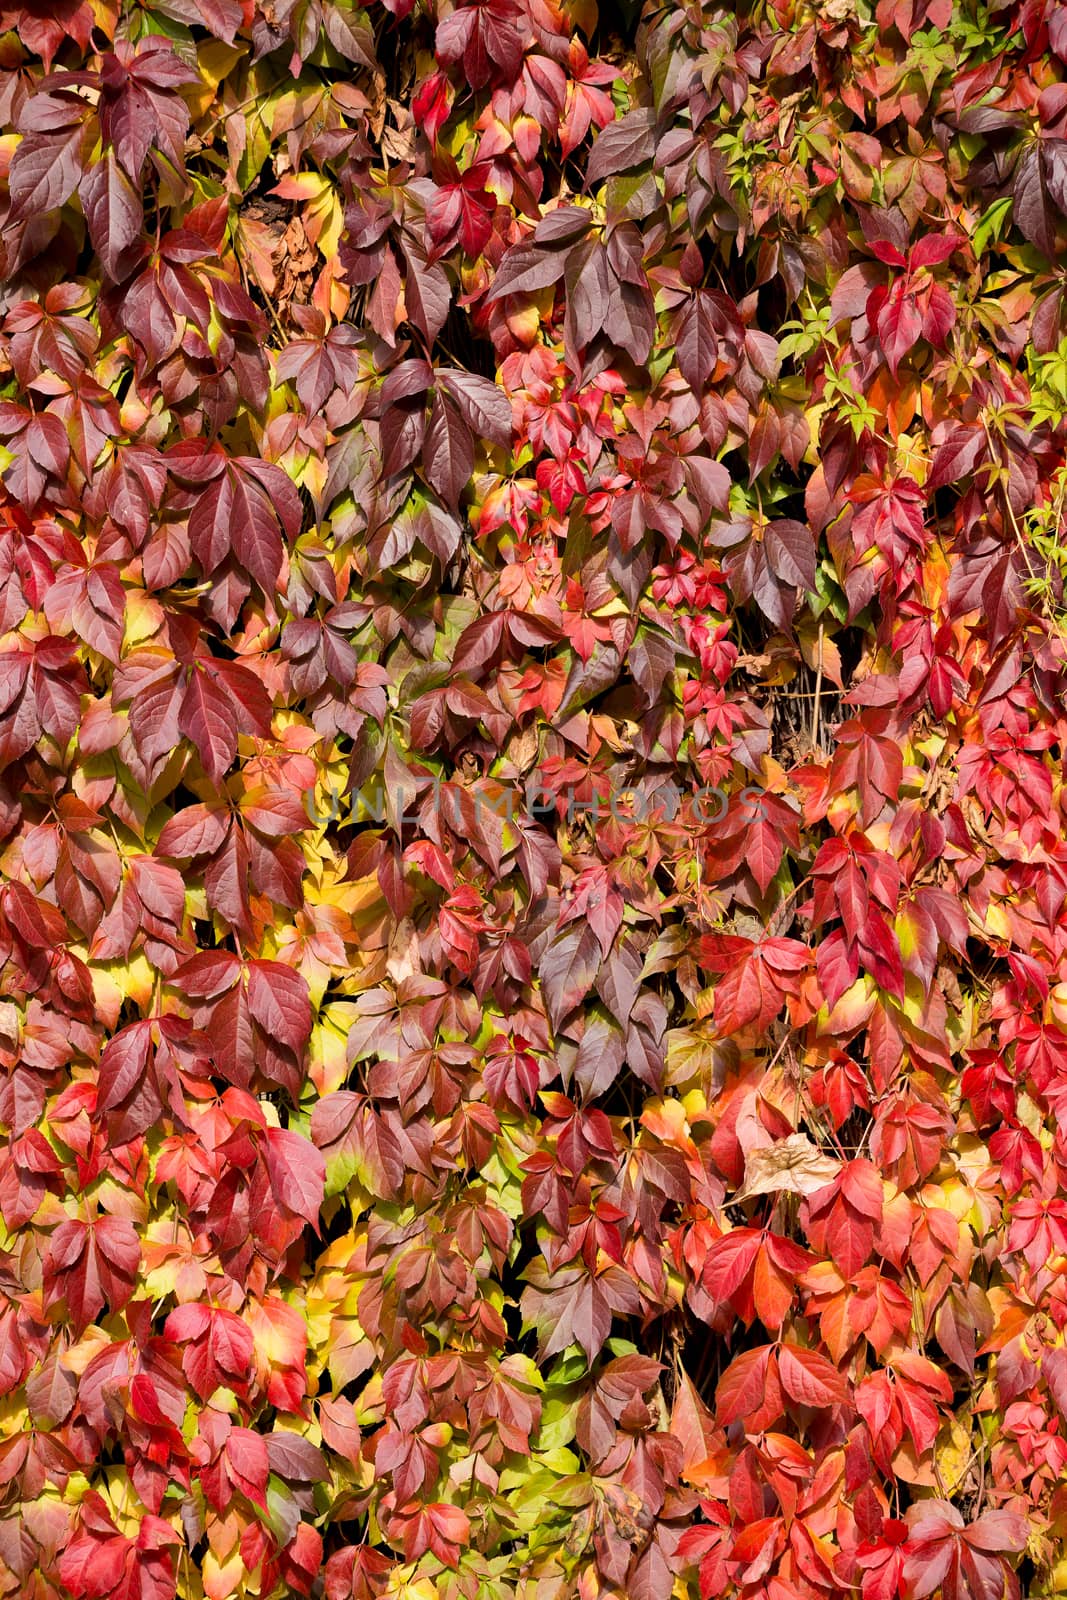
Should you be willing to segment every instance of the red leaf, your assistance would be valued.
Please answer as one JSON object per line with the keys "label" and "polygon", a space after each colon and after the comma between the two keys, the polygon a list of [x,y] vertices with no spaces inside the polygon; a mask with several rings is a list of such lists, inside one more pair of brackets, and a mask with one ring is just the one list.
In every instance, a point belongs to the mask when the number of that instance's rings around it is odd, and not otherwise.
{"label": "red leaf", "polygon": [[639,107],[626,113],[601,131],[586,162],[586,183],[589,188],[606,177],[630,170],[651,160],[655,150],[655,113],[651,108]]}
{"label": "red leaf", "polygon": [[230,1430],[226,1446],[226,1458],[229,1475],[235,1487],[253,1503],[266,1510],[266,1492],[269,1464],[266,1442],[258,1433],[243,1427],[235,1427]]}
{"label": "red leaf", "polygon": [[423,456],[427,480],[447,504],[454,509],[458,506],[460,495],[471,477],[474,461],[474,441],[470,429],[457,410],[438,394],[434,395],[423,447]]}
{"label": "red leaf", "polygon": [[295,1132],[268,1127],[266,1138],[266,1161],[272,1187],[278,1200],[290,1210],[307,1221],[318,1233],[318,1218],[325,1191],[325,1159],[311,1142]]}
{"label": "red leaf", "polygon": [[248,1004],[253,1017],[270,1036],[278,1040],[295,1054],[301,1055],[311,1033],[312,1016],[307,984],[302,975],[277,962],[264,960],[253,960],[248,965]]}
{"label": "red leaf", "polygon": [[891,285],[884,303],[877,315],[876,324],[879,340],[885,353],[891,373],[896,376],[900,362],[914,346],[922,334],[923,317],[916,302],[915,294],[908,278],[896,278]]}
{"label": "red leaf", "polygon": [[804,1406],[815,1408],[823,1408],[848,1402],[849,1390],[846,1379],[828,1359],[816,1352],[785,1342],[780,1348],[778,1369],[782,1387],[789,1398]]}
{"label": "red leaf", "polygon": [[716,1419],[723,1428],[742,1418],[750,1420],[757,1417],[769,1423],[782,1414],[782,1400],[777,1368],[777,1353],[773,1346],[763,1346],[742,1353],[731,1362],[719,1381],[716,1391]]}
{"label": "red leaf", "polygon": [[86,127],[79,117],[55,132],[43,133],[29,132],[19,143],[12,159],[9,179],[10,208],[7,219],[14,223],[58,208],[71,196],[84,168],[87,155]]}
{"label": "red leaf", "polygon": [[117,283],[129,274],[133,262],[126,255],[139,239],[144,220],[141,198],[111,150],[106,150],[100,159],[88,168],[79,186],[79,193],[94,249],[98,252],[106,273]]}
{"label": "red leaf", "polygon": [[715,368],[718,350],[718,341],[713,322],[704,302],[704,292],[698,290],[687,304],[679,325],[676,344],[677,362],[683,377],[694,391],[699,393],[708,382]]}
{"label": "red leaf", "polygon": [[214,782],[219,783],[232,763],[237,751],[238,720],[232,700],[207,672],[194,670],[190,675],[181,703],[178,721],[179,730],[189,738],[197,750],[205,771]]}

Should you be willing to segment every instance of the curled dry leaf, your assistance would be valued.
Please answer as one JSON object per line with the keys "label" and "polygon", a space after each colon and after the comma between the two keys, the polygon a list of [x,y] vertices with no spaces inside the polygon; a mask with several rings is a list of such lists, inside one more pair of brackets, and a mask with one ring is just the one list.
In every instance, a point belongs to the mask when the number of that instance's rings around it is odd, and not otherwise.
{"label": "curled dry leaf", "polygon": [[745,1177],[743,1185],[731,1198],[735,1204],[760,1195],[782,1192],[808,1195],[831,1183],[840,1170],[841,1162],[818,1148],[806,1134],[796,1133],[765,1147],[748,1151],[745,1160]]}
{"label": "curled dry leaf", "polygon": [[[1067,7],[1058,0],[816,0],[816,4],[561,0],[10,0],[0,21],[0,1595],[52,1600],[754,1600],[1004,1600],[1061,1594],[1067,1375],[1067,807]],[[778,1064],[783,1036],[806,1066],[803,1097]]]}

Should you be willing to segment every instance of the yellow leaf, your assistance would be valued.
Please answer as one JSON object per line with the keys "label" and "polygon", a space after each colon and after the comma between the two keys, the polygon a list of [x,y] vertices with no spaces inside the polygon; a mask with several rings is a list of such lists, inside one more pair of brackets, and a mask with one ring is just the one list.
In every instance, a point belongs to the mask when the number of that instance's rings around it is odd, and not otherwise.
{"label": "yellow leaf", "polygon": [[272,192],[276,195],[288,201],[302,201],[319,202],[330,190],[330,185],[327,179],[316,173],[306,172],[286,174]]}
{"label": "yellow leaf", "polygon": [[205,1593],[209,1600],[230,1600],[230,1597],[238,1593],[245,1571],[244,1562],[239,1550],[223,1564],[218,1561],[212,1551],[204,1552],[202,1572]]}
{"label": "yellow leaf", "polygon": [[[114,970],[109,970],[111,965],[94,964],[92,968],[94,1003],[97,1017],[112,1032],[117,1026],[126,992]],[[88,952],[82,947],[77,949],[78,959],[85,960]],[[121,972],[125,970],[122,964],[115,963]],[[149,985],[148,996],[152,992]]]}
{"label": "yellow leaf", "polygon": [[149,1008],[157,975],[144,953],[136,953],[127,962],[90,962],[98,1014],[113,1014],[116,1022],[124,1000],[131,999],[143,1012]]}
{"label": "yellow leaf", "polygon": [[311,1080],[320,1096],[335,1092],[343,1086],[348,1072],[346,1053],[347,1034],[356,1017],[356,1007],[352,1002],[337,1001],[325,1006],[313,1028],[309,1047]]}
{"label": "yellow leaf", "polygon": [[245,54],[243,47],[228,45],[220,40],[209,40],[199,46],[197,53],[197,65],[201,80],[201,84],[184,86],[181,92],[190,110],[194,124],[214,106],[216,92],[219,86]]}
{"label": "yellow leaf", "polygon": [[662,1141],[686,1153],[696,1154],[696,1148],[693,1142],[684,1106],[680,1100],[666,1099],[647,1105],[641,1115],[641,1124]]}
{"label": "yellow leaf", "polygon": [[425,1576],[415,1577],[413,1567],[406,1567],[395,1570],[391,1575],[386,1593],[396,1597],[396,1600],[437,1600],[438,1592],[436,1585],[430,1578]]}
{"label": "yellow leaf", "polygon": [[944,1428],[940,1437],[943,1442],[936,1443],[934,1452],[941,1481],[946,1496],[952,1496],[963,1483],[975,1460],[974,1446],[971,1434],[958,1420],[953,1420],[947,1426],[947,1437]]}
{"label": "yellow leaf", "polygon": [[819,1013],[821,1030],[833,1035],[851,1033],[867,1022],[873,1009],[875,996],[872,980],[866,975],[860,977],[837,1001],[824,1020],[824,1011]]}
{"label": "yellow leaf", "polygon": [[[714,1039],[710,1022],[703,1026],[698,1022],[694,1025],[670,1030],[667,1036],[667,1082],[676,1089],[690,1086],[712,1100],[720,1093],[729,1075],[736,1067],[739,1058],[735,1041]],[[712,990],[708,990],[707,1010],[710,1014]]]}
{"label": "yellow leaf", "polygon": [[309,226],[308,235],[316,244],[327,262],[335,259],[343,227],[343,211],[335,192],[331,189],[329,193],[310,207],[310,218],[314,219],[314,230]]}
{"label": "yellow leaf", "polygon": [[156,598],[140,590],[127,590],[126,595],[124,646],[126,650],[156,635],[163,621],[163,609]]}

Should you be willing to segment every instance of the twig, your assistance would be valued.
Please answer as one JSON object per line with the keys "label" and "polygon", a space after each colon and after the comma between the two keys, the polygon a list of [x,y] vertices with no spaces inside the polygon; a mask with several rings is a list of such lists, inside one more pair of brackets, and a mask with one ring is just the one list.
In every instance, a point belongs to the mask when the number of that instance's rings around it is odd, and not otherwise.
{"label": "twig", "polygon": [[241,102],[231,107],[223,106],[207,123],[203,131],[193,128],[192,133],[200,140],[203,149],[207,149],[206,134],[214,129],[217,124],[227,119],[232,115],[240,114],[261,100],[268,98],[268,92],[257,90]]}
{"label": "twig", "polygon": [[[1003,503],[1020,549],[1032,584],[1036,584],[1039,581],[1031,563],[1027,545],[1011,504],[1008,488],[1006,483],[1003,487]],[[983,415],[982,424],[991,457],[994,453],[994,444],[987,419]]]}
{"label": "twig", "polygon": [[258,272],[252,252],[248,251],[248,266],[260,291],[268,314],[284,345],[288,344],[289,340],[284,328],[279,319],[270,297],[267,293]]}
{"label": "twig", "polygon": [[979,1466],[979,1481],[975,1511],[976,1516],[981,1513],[985,1498],[986,1478],[986,1442],[982,1435],[979,1427],[979,1434],[981,1441],[977,1451]]}
{"label": "twig", "polygon": [[820,706],[822,686],[823,670],[824,638],[824,623],[820,618],[818,634],[818,653],[814,694],[812,729],[812,747],[815,752],[820,752]]}

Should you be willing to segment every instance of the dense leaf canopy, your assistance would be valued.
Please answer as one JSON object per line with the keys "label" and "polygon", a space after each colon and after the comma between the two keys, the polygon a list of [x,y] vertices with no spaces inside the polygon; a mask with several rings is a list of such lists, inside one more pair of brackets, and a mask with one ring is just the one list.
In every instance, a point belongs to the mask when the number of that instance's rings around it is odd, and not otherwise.
{"label": "dense leaf canopy", "polygon": [[1067,466],[1067,6],[1060,0],[646,0],[279,0],[25,0],[0,10],[0,1596],[29,1600],[623,1600],[987,1600],[1067,1593],[1067,797]]}

